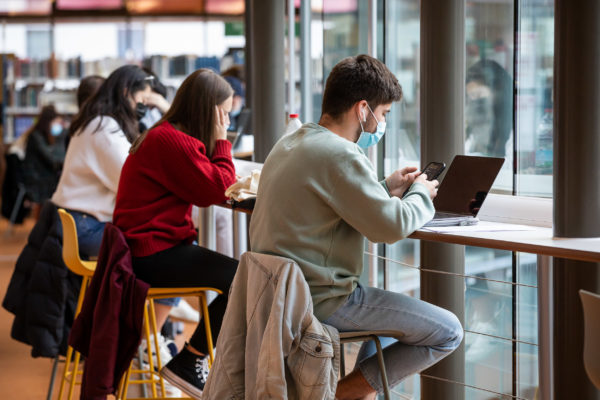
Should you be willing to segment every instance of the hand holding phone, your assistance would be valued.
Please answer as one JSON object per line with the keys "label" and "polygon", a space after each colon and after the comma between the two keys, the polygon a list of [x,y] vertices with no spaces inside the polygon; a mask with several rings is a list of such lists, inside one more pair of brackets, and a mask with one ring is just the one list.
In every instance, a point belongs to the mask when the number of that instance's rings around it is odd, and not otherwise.
{"label": "hand holding phone", "polygon": [[446,164],[442,162],[431,162],[426,165],[426,167],[422,170],[421,174],[426,174],[427,176],[427,180],[431,181],[432,180],[437,179],[442,172],[443,172],[446,167]]}
{"label": "hand holding phone", "polygon": [[[442,162],[429,162],[426,166],[421,172],[419,176],[425,173],[427,177],[427,181],[432,181],[436,179],[445,170],[446,164]],[[408,189],[402,196],[403,197],[408,193]],[[429,189],[432,190],[436,188],[434,187]],[[436,196],[433,193],[432,198]]]}

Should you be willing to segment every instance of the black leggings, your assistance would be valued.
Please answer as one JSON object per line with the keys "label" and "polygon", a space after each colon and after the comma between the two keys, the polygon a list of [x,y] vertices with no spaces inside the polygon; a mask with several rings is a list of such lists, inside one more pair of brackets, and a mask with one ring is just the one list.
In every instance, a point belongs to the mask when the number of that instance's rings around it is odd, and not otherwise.
{"label": "black leggings", "polygon": [[[226,308],[229,289],[237,269],[238,261],[226,256],[196,245],[179,245],[172,248],[144,257],[136,257],[132,258],[133,266],[136,277],[148,283],[153,287],[212,287],[221,290],[223,294],[218,296],[209,306],[210,322],[214,346],[217,340]],[[208,353],[204,323],[201,319],[189,342],[191,346],[204,354]]]}

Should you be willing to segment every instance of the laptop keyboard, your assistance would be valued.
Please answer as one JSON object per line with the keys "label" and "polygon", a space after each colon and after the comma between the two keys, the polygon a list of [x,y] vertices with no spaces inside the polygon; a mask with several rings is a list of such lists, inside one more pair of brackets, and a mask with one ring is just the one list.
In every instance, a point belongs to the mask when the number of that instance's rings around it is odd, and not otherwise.
{"label": "laptop keyboard", "polygon": [[454,218],[461,217],[466,217],[466,215],[462,214],[454,213],[442,212],[436,211],[434,217],[434,219]]}

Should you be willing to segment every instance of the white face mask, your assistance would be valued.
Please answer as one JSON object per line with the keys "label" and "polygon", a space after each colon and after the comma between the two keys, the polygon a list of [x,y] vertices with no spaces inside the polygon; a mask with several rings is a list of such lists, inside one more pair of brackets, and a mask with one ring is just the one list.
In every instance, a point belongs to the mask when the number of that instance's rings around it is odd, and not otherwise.
{"label": "white face mask", "polygon": [[[363,125],[361,120],[359,118],[359,122],[361,126],[361,133],[357,141],[357,145],[362,148],[367,148],[377,144],[385,132],[386,126],[386,121],[378,121],[373,112],[367,103],[367,107],[371,114],[377,123],[377,127],[375,132],[365,132]],[[362,112],[363,116],[363,121],[367,121],[364,108]]]}
{"label": "white face mask", "polygon": [[62,125],[58,123],[55,123],[51,125],[51,127],[50,132],[52,136],[59,136],[61,135],[63,131],[63,127]]}

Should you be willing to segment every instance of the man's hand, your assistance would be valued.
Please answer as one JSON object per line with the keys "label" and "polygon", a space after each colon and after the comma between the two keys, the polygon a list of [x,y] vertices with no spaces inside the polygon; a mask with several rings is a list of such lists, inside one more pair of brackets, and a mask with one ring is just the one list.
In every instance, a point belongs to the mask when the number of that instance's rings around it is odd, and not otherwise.
{"label": "man's hand", "polygon": [[415,180],[415,182],[420,183],[426,186],[429,192],[430,198],[433,200],[437,195],[437,187],[439,186],[439,182],[437,180],[429,181],[427,179],[427,175],[425,174],[420,174]]}
{"label": "man's hand", "polygon": [[389,191],[392,196],[399,197],[401,198],[404,193],[408,190],[415,180],[420,173],[416,167],[406,167],[396,171],[389,176],[385,180],[386,184]]}

